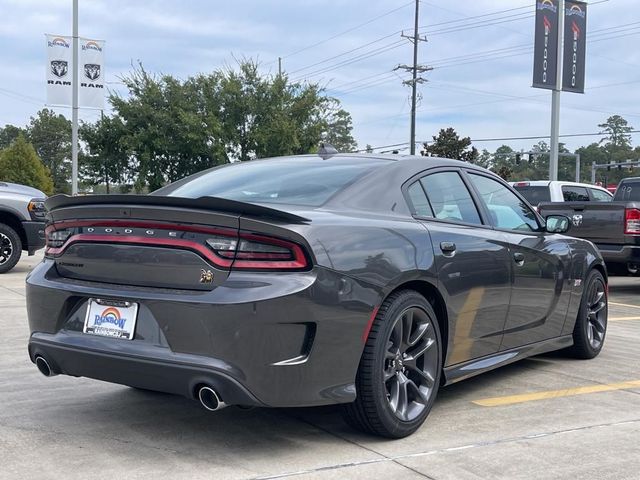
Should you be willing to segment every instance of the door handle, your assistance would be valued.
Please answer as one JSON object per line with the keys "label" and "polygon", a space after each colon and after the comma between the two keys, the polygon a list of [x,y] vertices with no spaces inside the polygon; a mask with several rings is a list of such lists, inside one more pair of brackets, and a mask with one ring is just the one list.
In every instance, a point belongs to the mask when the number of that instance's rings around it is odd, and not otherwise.
{"label": "door handle", "polygon": [[444,241],[440,243],[440,248],[442,252],[446,255],[451,256],[455,253],[456,247],[455,243]]}
{"label": "door handle", "polygon": [[525,258],[524,254],[522,253],[516,252],[518,253],[514,253],[513,256],[514,260],[518,266],[522,266],[524,264]]}

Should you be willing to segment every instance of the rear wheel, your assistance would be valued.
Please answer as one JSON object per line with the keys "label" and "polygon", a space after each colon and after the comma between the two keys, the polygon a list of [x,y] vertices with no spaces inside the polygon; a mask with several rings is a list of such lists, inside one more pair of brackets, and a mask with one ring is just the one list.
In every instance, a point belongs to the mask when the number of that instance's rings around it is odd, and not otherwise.
{"label": "rear wheel", "polygon": [[343,408],[346,422],[359,430],[391,438],[400,438],[410,435],[420,427],[430,412],[439,387],[441,368],[441,342],[437,320],[434,310],[427,300],[416,291],[404,290],[392,294],[381,306],[375,319],[365,346],[356,377],[357,400]]}
{"label": "rear wheel", "polygon": [[605,280],[602,274],[597,270],[592,270],[587,277],[585,284],[581,302],[573,334],[574,345],[570,349],[571,354],[578,358],[585,359],[591,359],[598,355],[603,346],[606,333],[608,309],[607,306],[607,290]]}
{"label": "rear wheel", "polygon": [[20,258],[22,250],[22,244],[19,235],[10,227],[4,224],[0,224],[0,273],[5,273],[12,269],[17,263]]}

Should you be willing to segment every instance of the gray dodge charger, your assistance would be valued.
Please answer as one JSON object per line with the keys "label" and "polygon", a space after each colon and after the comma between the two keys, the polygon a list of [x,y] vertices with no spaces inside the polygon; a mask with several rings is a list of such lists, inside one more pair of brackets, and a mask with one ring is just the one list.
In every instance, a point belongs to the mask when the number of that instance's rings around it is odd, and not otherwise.
{"label": "gray dodge charger", "polygon": [[583,359],[596,357],[603,345],[607,323],[607,275],[601,256],[590,242],[562,235],[571,227],[568,217],[541,218],[519,194],[494,174],[464,162],[436,158],[336,154],[322,157],[311,155],[259,160],[215,168],[178,181],[151,194],[49,198],[46,257],[27,277],[30,358],[44,375],[64,374],[182,395],[199,401],[210,411],[229,406],[289,407],[342,404],[346,420],[360,430],[392,438],[410,435],[425,421],[440,387],[535,354],[561,349]]}

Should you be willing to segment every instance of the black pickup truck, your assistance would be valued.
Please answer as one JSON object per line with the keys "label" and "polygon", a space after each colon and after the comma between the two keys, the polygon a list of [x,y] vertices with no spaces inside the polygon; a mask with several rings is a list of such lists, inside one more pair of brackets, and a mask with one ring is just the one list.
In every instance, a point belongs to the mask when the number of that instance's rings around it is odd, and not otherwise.
{"label": "black pickup truck", "polygon": [[544,217],[553,214],[561,214],[570,218],[572,225],[567,235],[592,241],[599,249],[604,259],[610,274],[619,275],[631,274],[640,276],[640,177],[622,179],[618,186],[612,202],[544,202],[538,205],[539,213]]}

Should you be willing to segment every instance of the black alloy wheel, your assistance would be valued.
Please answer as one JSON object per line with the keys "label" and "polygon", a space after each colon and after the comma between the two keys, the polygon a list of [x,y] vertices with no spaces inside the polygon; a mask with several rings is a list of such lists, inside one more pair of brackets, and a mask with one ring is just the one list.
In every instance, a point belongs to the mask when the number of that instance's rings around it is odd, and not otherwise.
{"label": "black alloy wheel", "polygon": [[438,320],[431,304],[420,293],[410,290],[404,290],[392,294],[382,304],[375,318],[364,349],[356,377],[356,401],[344,407],[344,415],[347,422],[359,430],[391,438],[402,438],[415,432],[426,419],[431,409],[439,388],[442,365],[442,349]]}
{"label": "black alloy wheel", "polygon": [[436,333],[427,313],[419,307],[409,307],[398,315],[390,332],[385,355],[384,379],[388,402],[391,409],[398,418],[403,421],[412,421],[419,417],[428,406],[435,384],[438,351]]}
{"label": "black alloy wheel", "polygon": [[607,289],[606,282],[602,274],[596,270],[592,270],[585,281],[582,299],[573,333],[574,345],[570,349],[574,356],[583,359],[588,359],[596,357],[603,347],[607,328],[608,306]]}
{"label": "black alloy wheel", "polygon": [[17,263],[21,255],[22,244],[18,235],[12,228],[4,224],[0,224],[0,273],[5,273],[12,269]]}

